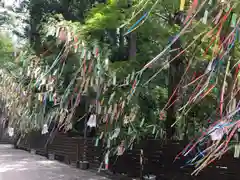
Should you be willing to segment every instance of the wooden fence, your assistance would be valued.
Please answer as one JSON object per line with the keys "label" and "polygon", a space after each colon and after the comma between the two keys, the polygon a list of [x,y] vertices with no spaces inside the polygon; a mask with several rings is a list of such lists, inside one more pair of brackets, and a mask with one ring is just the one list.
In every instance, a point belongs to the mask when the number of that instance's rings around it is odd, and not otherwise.
{"label": "wooden fence", "polygon": [[[197,177],[192,177],[190,174],[193,169],[181,169],[181,162],[173,163],[174,158],[178,152],[182,149],[183,145],[182,143],[170,142],[172,143],[165,144],[159,140],[147,140],[135,145],[133,149],[125,152],[124,155],[117,157],[112,157],[110,160],[110,171],[117,174],[124,174],[129,177],[138,177],[142,174],[151,174],[155,175],[160,179],[182,179],[186,180],[195,179],[204,180],[213,178],[223,180],[232,180],[239,179],[240,175],[240,172],[237,167],[240,167],[240,163],[239,159],[234,159],[232,154],[226,154],[223,158],[207,168]],[[95,147],[95,138],[89,138],[85,139],[81,137],[69,137],[65,134],[57,133],[51,141],[49,139],[49,135],[43,135],[35,132],[20,138],[18,142],[18,148],[29,150],[33,149],[36,153],[59,160],[77,167],[79,162],[85,160],[89,161],[90,169],[98,170],[103,159],[103,150],[101,146]],[[142,149],[144,153],[144,166],[143,171],[141,170],[140,159],[140,150]]]}

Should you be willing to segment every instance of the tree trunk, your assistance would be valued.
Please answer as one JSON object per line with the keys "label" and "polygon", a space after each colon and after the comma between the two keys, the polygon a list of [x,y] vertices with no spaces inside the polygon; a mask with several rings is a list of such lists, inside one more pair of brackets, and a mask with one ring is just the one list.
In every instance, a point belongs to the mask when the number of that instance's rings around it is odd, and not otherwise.
{"label": "tree trunk", "polygon": [[129,57],[128,59],[132,61],[136,60],[136,44],[137,36],[136,32],[132,32],[131,34],[130,32],[129,39]]}
{"label": "tree trunk", "polygon": [[125,56],[126,52],[125,54],[124,41],[124,29],[122,28],[120,28],[119,33],[119,47],[118,52],[119,56],[119,60],[124,60],[125,58]]}
{"label": "tree trunk", "polygon": [[[171,105],[167,112],[167,118],[165,126],[166,126],[167,139],[172,139],[175,133],[175,127],[171,127],[174,122],[176,122],[176,110],[177,108],[176,103],[173,102],[177,99],[178,99],[178,94],[179,90],[177,90],[174,94],[174,92],[179,83],[180,83],[182,75],[184,74],[184,67],[183,58],[185,58],[181,55],[172,62],[170,62],[169,70],[169,74],[168,95],[169,99],[171,98],[169,105]],[[181,48],[181,44],[180,40],[178,40],[172,45],[171,49]],[[177,51],[173,51],[170,55],[170,61],[178,54],[181,50]]]}

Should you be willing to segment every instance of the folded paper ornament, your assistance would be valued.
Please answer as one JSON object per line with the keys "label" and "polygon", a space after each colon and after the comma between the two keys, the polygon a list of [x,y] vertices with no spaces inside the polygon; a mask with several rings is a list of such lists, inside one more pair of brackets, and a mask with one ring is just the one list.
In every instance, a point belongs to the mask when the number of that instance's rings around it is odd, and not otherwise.
{"label": "folded paper ornament", "polygon": [[10,137],[13,137],[14,133],[14,128],[10,127],[8,129],[8,133]]}
{"label": "folded paper ornament", "polygon": [[92,127],[96,127],[97,125],[96,119],[96,115],[94,114],[92,114],[89,119],[87,123],[87,126]]}
{"label": "folded paper ornament", "polygon": [[47,134],[48,132],[48,128],[47,124],[44,124],[42,130],[41,134],[42,133],[43,134]]}

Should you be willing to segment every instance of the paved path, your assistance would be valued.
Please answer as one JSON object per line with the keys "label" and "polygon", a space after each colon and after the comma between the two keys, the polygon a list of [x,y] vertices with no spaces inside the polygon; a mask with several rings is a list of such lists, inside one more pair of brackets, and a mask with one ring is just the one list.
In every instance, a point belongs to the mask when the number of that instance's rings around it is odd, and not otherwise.
{"label": "paved path", "polygon": [[78,169],[72,168],[68,165],[62,164],[56,161],[52,161],[48,160],[44,157],[39,156],[37,155],[33,155],[27,152],[20,150],[14,149],[9,145],[0,145],[0,180],[108,180],[107,178],[98,176],[95,174],[87,171],[83,171]]}

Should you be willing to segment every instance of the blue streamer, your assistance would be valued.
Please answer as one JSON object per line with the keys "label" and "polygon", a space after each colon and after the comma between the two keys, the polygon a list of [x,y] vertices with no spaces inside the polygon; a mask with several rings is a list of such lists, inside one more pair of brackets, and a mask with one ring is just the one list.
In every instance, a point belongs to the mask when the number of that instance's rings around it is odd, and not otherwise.
{"label": "blue streamer", "polygon": [[146,12],[138,21],[129,28],[126,34],[130,33],[146,16],[147,18],[148,12]]}

